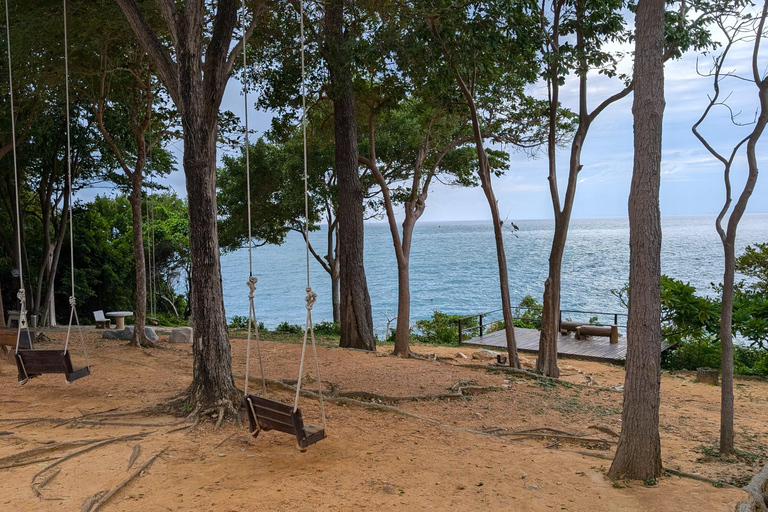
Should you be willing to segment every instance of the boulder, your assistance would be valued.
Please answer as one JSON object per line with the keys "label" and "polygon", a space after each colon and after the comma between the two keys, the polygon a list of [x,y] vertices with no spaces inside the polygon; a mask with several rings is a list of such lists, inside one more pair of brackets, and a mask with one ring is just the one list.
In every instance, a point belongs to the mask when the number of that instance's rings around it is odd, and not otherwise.
{"label": "boulder", "polygon": [[472,359],[485,360],[495,360],[498,353],[487,349],[482,349],[477,351],[472,354]]}
{"label": "boulder", "polygon": [[172,330],[169,339],[169,343],[193,343],[193,329],[190,327],[179,327]]}
{"label": "boulder", "polygon": [[[102,339],[114,339],[126,341],[132,341],[134,330],[134,326],[128,326],[121,330],[105,330],[102,335]],[[158,337],[153,328],[149,327],[145,327],[145,335],[148,340],[154,342],[158,340]]]}

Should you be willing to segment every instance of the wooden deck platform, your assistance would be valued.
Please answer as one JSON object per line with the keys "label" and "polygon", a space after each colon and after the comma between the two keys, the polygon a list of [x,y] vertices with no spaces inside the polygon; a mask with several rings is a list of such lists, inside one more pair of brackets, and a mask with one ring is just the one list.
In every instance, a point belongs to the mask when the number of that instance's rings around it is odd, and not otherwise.
{"label": "wooden deck platform", "polygon": [[[560,335],[558,342],[558,356],[565,356],[598,361],[605,361],[622,364],[626,361],[627,345],[627,339],[623,336],[619,337],[618,344],[609,344],[609,338],[596,336],[583,340],[577,340],[572,333],[568,335]],[[540,332],[536,329],[515,328],[515,334],[518,352],[538,353]],[[506,348],[506,340],[504,330],[465,340],[463,344]],[[662,343],[662,352],[670,348],[670,344]]]}

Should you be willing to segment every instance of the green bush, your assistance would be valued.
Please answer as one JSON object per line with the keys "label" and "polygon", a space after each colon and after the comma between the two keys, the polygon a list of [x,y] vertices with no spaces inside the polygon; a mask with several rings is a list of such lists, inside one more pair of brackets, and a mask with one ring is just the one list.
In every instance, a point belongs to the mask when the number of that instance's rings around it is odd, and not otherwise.
{"label": "green bush", "polygon": [[[229,328],[243,330],[248,329],[248,317],[244,316],[239,316],[235,315],[232,319],[228,325]],[[267,332],[263,322],[258,322],[258,329],[263,332]]]}
{"label": "green bush", "polygon": [[296,324],[290,324],[284,321],[277,326],[275,330],[277,332],[286,332],[291,334],[295,334],[303,332],[303,328]]}
{"label": "green bush", "polygon": [[[415,330],[410,334],[413,341],[438,345],[458,345],[458,320],[465,315],[449,315],[435,310],[431,319],[421,320],[417,321],[415,325]],[[472,319],[467,319],[462,321],[462,328],[477,326],[477,318]],[[394,335],[390,336],[394,339]]]}
{"label": "green bush", "polygon": [[[541,328],[542,304],[530,295],[526,295],[519,304],[517,311],[519,318],[515,319],[514,325],[517,327],[526,328],[539,329]],[[499,328],[500,330],[503,326]]]}
{"label": "green bush", "polygon": [[685,339],[680,341],[671,349],[664,352],[662,359],[662,368],[669,370],[695,370],[698,368],[708,368],[719,369],[721,365],[720,357],[720,343],[716,339],[710,338],[701,338],[699,339]]}
{"label": "green bush", "polygon": [[244,316],[239,316],[235,315],[232,319],[228,325],[229,328],[238,329],[247,329],[248,325],[248,317]]}
{"label": "green bush", "polygon": [[[721,369],[721,345],[718,339],[712,338],[702,338],[700,339],[686,339],[681,341],[674,347],[663,354],[662,367],[668,370],[694,370],[701,368]],[[757,347],[734,345],[734,371],[735,375],[768,376],[768,351]]]}
{"label": "green bush", "polygon": [[339,324],[334,322],[324,321],[325,322],[320,322],[314,325],[314,330],[315,334],[326,336],[340,336],[341,333]]}

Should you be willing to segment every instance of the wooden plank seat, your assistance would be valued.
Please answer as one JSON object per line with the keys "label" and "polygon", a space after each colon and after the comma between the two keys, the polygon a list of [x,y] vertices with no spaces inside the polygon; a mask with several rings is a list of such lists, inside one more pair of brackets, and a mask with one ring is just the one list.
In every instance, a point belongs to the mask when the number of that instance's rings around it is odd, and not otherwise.
{"label": "wooden plank seat", "polygon": [[280,402],[254,395],[246,395],[245,404],[253,437],[257,437],[261,430],[275,430],[289,434],[295,435],[298,447],[302,453],[309,446],[325,438],[325,430],[321,427],[304,424],[301,410]]}
{"label": "wooden plank seat", "polygon": [[610,343],[613,344],[618,343],[618,327],[615,325],[606,326],[586,325],[580,325],[576,327],[576,339],[584,339],[588,336],[604,336],[610,338]]}
{"label": "wooden plank seat", "polygon": [[[0,328],[0,348],[10,364],[15,364],[14,354],[15,350],[17,335],[17,328]],[[19,344],[20,348],[29,349],[31,346],[29,342],[30,337],[33,343],[35,339],[35,333],[32,331],[22,330],[20,337]]]}
{"label": "wooden plank seat", "polygon": [[64,374],[67,381],[69,383],[86,376],[90,375],[90,370],[88,366],[80,367],[73,367],[69,352],[55,349],[49,350],[20,350],[15,355],[16,362],[18,370],[18,379],[22,384],[33,378],[43,374],[56,373]]}
{"label": "wooden plank seat", "polygon": [[577,327],[584,325],[580,322],[566,321],[561,320],[559,326],[560,333],[563,335],[567,335],[570,332],[576,332]]}

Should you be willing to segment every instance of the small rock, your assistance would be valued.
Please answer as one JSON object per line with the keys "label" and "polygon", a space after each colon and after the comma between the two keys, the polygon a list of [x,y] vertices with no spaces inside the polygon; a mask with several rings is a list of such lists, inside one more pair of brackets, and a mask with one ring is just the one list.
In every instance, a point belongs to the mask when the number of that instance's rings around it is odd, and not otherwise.
{"label": "small rock", "polygon": [[193,343],[193,329],[190,327],[177,327],[172,330],[169,339],[169,343]]}
{"label": "small rock", "polygon": [[486,349],[482,349],[472,354],[472,359],[485,360],[496,360],[497,353],[493,351]]}
{"label": "small rock", "polygon": [[227,455],[224,453],[219,453],[218,456],[220,457],[224,457]]}
{"label": "small rock", "polygon": [[468,359],[468,357],[464,354],[462,352],[458,352],[456,356],[458,358],[464,359]]}
{"label": "small rock", "polygon": [[[105,330],[102,335],[102,339],[113,339],[127,341],[133,340],[134,326],[128,326],[121,330]],[[155,331],[152,327],[145,327],[145,335],[148,340],[153,342],[158,340],[158,337]]]}

